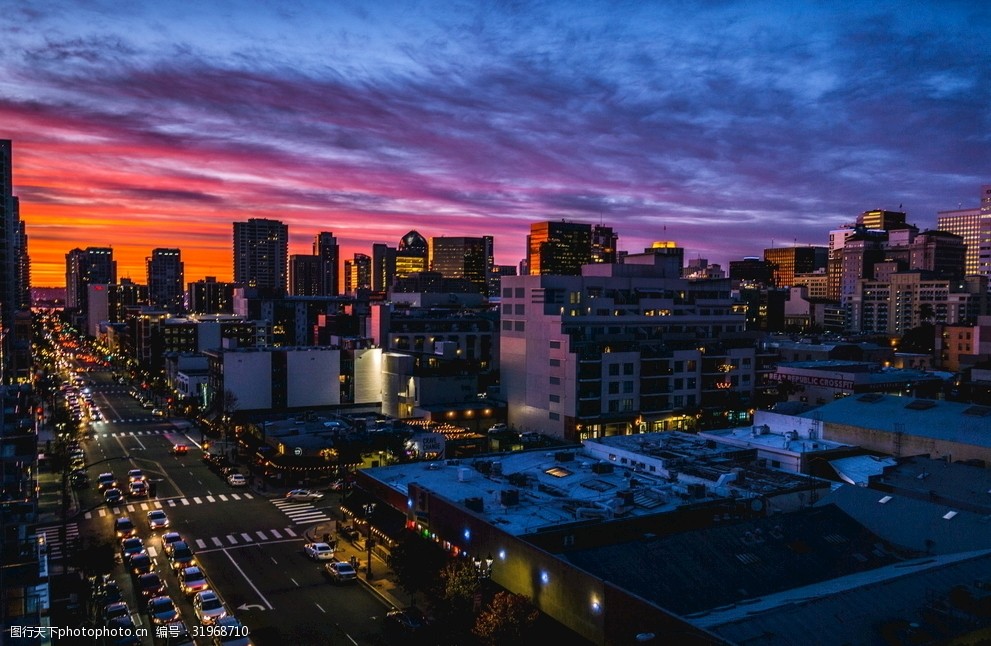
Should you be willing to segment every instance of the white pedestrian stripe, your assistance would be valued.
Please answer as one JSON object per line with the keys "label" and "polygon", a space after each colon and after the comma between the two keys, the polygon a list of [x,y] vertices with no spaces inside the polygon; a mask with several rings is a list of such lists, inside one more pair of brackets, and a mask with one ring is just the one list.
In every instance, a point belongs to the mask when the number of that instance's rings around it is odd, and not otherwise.
{"label": "white pedestrian stripe", "polygon": [[305,502],[297,502],[281,499],[283,500],[273,500],[272,503],[291,519],[296,524],[310,524],[328,521],[331,519],[322,511],[315,508],[311,503]]}
{"label": "white pedestrian stripe", "polygon": [[253,540],[251,536],[249,534],[245,533],[241,533],[241,538],[247,542],[252,542]]}
{"label": "white pedestrian stripe", "polygon": [[[283,533],[293,537],[297,535],[289,528],[280,529],[256,530],[254,536],[247,532],[239,533],[239,535],[229,534],[224,536],[226,542],[217,536],[209,537],[209,541],[213,546],[211,549],[219,548],[224,549],[236,546],[242,546],[250,544],[259,545],[260,543],[283,539]],[[198,549],[202,550],[208,547],[209,543],[205,540],[201,539],[196,539],[196,545]]]}
{"label": "white pedestrian stripe", "polygon": [[147,503],[142,503],[141,506],[141,510],[146,511],[149,509]]}
{"label": "white pedestrian stripe", "polygon": [[153,546],[149,546],[147,549],[148,554],[150,558],[155,558],[157,554],[157,550]]}
{"label": "white pedestrian stripe", "polygon": [[206,542],[200,539],[196,539],[196,544],[198,549],[202,549],[206,548]]}
{"label": "white pedestrian stripe", "polygon": [[235,500],[239,500],[241,499],[239,495],[237,494],[231,494],[230,497]]}
{"label": "white pedestrian stripe", "polygon": [[99,517],[104,517],[108,514],[107,513],[106,509],[100,508],[98,514],[99,512]]}
{"label": "white pedestrian stripe", "polygon": [[290,528],[285,528],[284,531],[290,536],[295,537],[298,535]]}
{"label": "white pedestrian stripe", "polygon": [[191,503],[185,498],[180,499],[180,501],[185,507]]}
{"label": "white pedestrian stripe", "polygon": [[231,544],[233,545],[237,544],[237,542],[236,538],[232,535],[227,535],[226,537]]}
{"label": "white pedestrian stripe", "polygon": [[167,503],[170,507],[174,507],[177,505],[176,501],[172,499],[168,499],[167,502]]}
{"label": "white pedestrian stripe", "polygon": [[206,495],[206,500],[211,503],[215,502],[215,500],[213,496],[208,495],[207,497]]}
{"label": "white pedestrian stripe", "polygon": [[221,494],[218,496],[220,500],[226,502],[228,499],[225,495]]}
{"label": "white pedestrian stripe", "polygon": [[243,493],[245,494],[241,494],[247,499],[253,499],[253,497],[252,495],[248,493]]}
{"label": "white pedestrian stripe", "polygon": [[259,539],[263,541],[268,540],[268,538],[264,532],[260,530],[256,531],[256,535],[260,538]]}
{"label": "white pedestrian stripe", "polygon": [[133,504],[129,504],[125,506],[128,512],[134,512],[135,510],[135,508]]}
{"label": "white pedestrian stripe", "polygon": [[154,507],[157,509],[161,509],[162,507],[162,505],[160,501],[156,500],[153,503]]}
{"label": "white pedestrian stripe", "polygon": [[[48,550],[49,557],[53,559],[61,558],[63,551],[63,545],[60,537],[62,525],[45,526],[36,528],[36,536],[43,536]],[[79,532],[78,523],[66,523],[65,532],[66,542],[73,543],[79,539]]]}
{"label": "white pedestrian stripe", "polygon": [[84,518],[87,519],[91,519],[92,517],[92,512],[87,512],[84,514]]}
{"label": "white pedestrian stripe", "polygon": [[196,504],[201,504],[202,502],[200,498],[195,496],[194,495],[193,500]]}
{"label": "white pedestrian stripe", "polygon": [[211,537],[212,542],[218,547],[222,547],[223,545],[222,541],[220,541],[220,539],[216,537]]}
{"label": "white pedestrian stripe", "polygon": [[269,531],[271,532],[271,533],[275,539],[279,539],[283,537],[282,536],[279,532],[278,530],[273,529]]}

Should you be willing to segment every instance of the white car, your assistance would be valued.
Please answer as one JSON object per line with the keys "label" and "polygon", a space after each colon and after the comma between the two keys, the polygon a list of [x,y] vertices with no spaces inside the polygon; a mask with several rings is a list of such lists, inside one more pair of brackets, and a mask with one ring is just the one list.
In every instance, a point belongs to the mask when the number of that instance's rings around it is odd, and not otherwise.
{"label": "white car", "polygon": [[204,590],[195,594],[193,601],[193,605],[196,616],[200,623],[205,624],[211,624],[226,616],[226,609],[217,594],[210,590]]}
{"label": "white car", "polygon": [[165,512],[161,510],[153,510],[148,512],[147,516],[150,528],[153,530],[164,529],[169,527],[170,522]]}
{"label": "white car", "polygon": [[313,560],[332,560],[334,557],[334,550],[329,544],[322,542],[309,542],[304,544],[303,550],[307,557]]}
{"label": "white car", "polygon": [[348,583],[357,581],[357,573],[353,566],[349,563],[344,561],[335,561],[325,565],[325,569],[329,577],[336,583]]}
{"label": "white car", "polygon": [[238,473],[234,473],[229,475],[227,479],[229,485],[233,487],[240,487],[247,486],[247,481],[243,474]]}
{"label": "white car", "polygon": [[310,490],[302,489],[295,489],[287,493],[285,497],[290,500],[301,500],[314,501],[322,499],[324,496],[322,493]]}

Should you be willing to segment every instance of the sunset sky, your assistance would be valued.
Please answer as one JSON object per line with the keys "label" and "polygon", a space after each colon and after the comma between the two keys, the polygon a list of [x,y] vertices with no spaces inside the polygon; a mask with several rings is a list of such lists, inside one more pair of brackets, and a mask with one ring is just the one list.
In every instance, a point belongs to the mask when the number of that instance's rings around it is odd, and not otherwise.
{"label": "sunset sky", "polygon": [[991,4],[969,2],[580,2],[278,1],[62,2],[3,0],[0,15],[0,138],[14,140],[14,185],[27,226],[34,286],[64,285],[64,254],[75,246],[113,246],[120,276],[145,282],[144,259],[155,246],[181,248],[188,282],[209,275],[232,278],[232,222],[260,216],[288,223],[291,253],[308,253],[315,232],[332,230],[349,256],[379,241],[395,245],[408,229],[427,236],[495,235],[497,263],[518,263],[530,222],[562,218],[613,225],[622,248],[637,252],[657,239],[676,240],[691,257],[723,263],[776,246],[827,243],[827,234],[868,208],[903,208],[920,228],[934,227],[936,211],[978,205],[980,184],[991,183]]}

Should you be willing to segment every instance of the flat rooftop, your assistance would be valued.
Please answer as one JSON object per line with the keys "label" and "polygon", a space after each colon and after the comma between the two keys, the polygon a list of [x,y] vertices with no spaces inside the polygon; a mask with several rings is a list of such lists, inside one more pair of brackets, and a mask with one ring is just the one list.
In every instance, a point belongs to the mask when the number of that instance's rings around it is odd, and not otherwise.
{"label": "flat rooftop", "polygon": [[848,448],[852,446],[847,444],[819,439],[813,440],[770,430],[765,431],[760,426],[724,429],[700,432],[698,436],[713,439],[718,442],[727,442],[734,446],[739,446],[778,451],[785,451],[795,453],[811,453]]}
{"label": "flat rooftop", "polygon": [[869,393],[842,398],[799,414],[803,418],[819,420],[826,424],[838,424],[890,432],[898,431],[906,434],[991,448],[991,407],[940,400],[920,399],[875,393]]}

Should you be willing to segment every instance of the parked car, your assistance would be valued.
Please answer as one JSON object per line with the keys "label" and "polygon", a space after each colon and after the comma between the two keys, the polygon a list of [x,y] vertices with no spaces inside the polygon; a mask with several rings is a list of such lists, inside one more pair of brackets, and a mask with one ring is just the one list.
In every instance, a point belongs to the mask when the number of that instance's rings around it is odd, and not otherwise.
{"label": "parked car", "polygon": [[200,592],[209,588],[209,584],[202,570],[199,567],[193,566],[180,570],[178,577],[180,587],[187,596]]}
{"label": "parked car", "polygon": [[295,489],[288,492],[285,497],[290,500],[298,500],[315,501],[323,498],[324,494],[315,491],[304,489]]}
{"label": "parked car", "polygon": [[149,524],[151,530],[155,530],[164,529],[168,527],[170,523],[166,513],[161,510],[157,509],[148,512],[147,516]]}
{"label": "parked car", "polygon": [[200,623],[205,624],[209,624],[214,623],[223,618],[227,615],[225,607],[217,594],[210,590],[204,590],[196,594],[193,599],[193,606],[196,616]]}
{"label": "parked car", "polygon": [[336,583],[350,583],[357,582],[357,572],[353,566],[349,563],[344,561],[333,561],[325,565],[325,570],[328,576]]}
{"label": "parked car", "polygon": [[313,560],[330,560],[334,558],[334,550],[328,543],[320,542],[306,542],[303,547],[304,554],[309,558]]}
{"label": "parked car", "polygon": [[228,484],[233,487],[243,487],[248,485],[247,480],[245,476],[239,473],[231,473],[227,478]]}
{"label": "parked car", "polygon": [[384,619],[385,635],[391,639],[400,639],[412,637],[423,637],[431,628],[430,620],[416,607],[409,607],[404,609],[394,609],[386,613]]}

